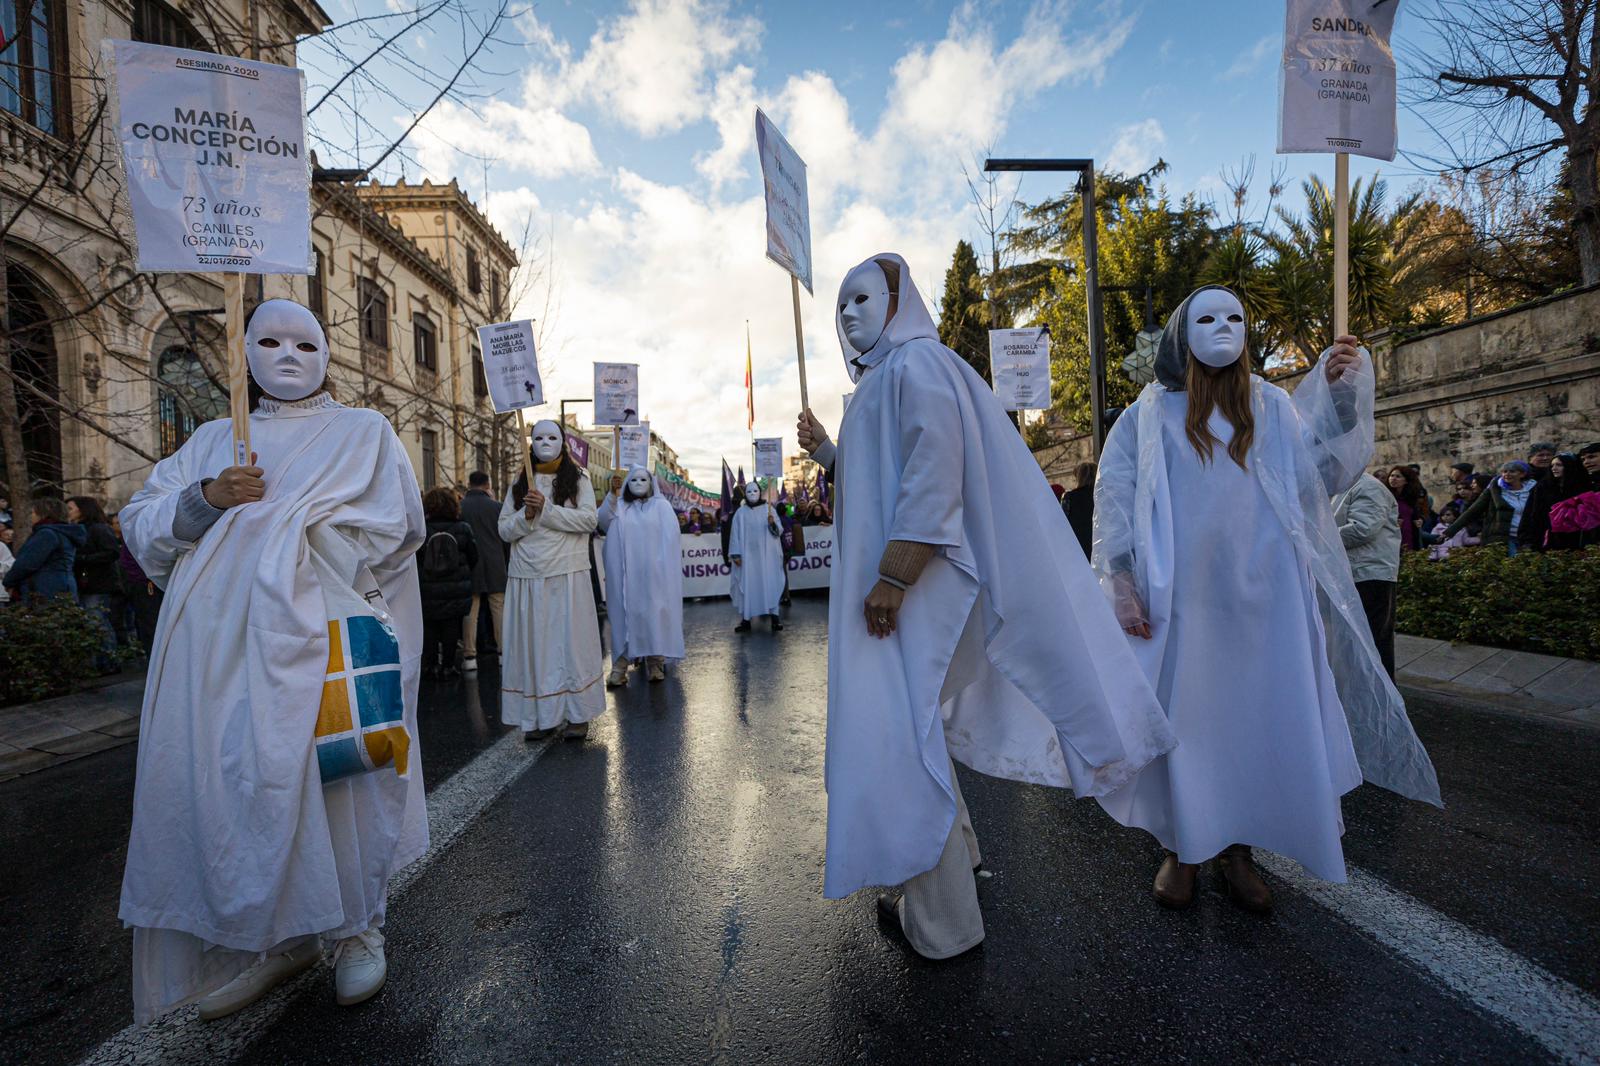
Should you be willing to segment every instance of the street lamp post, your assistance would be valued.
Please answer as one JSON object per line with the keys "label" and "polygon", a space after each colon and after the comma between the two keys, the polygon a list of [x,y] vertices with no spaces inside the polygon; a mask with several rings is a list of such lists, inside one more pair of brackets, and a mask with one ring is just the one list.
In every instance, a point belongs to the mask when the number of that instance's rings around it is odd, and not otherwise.
{"label": "street lamp post", "polygon": [[1079,188],[1083,211],[1084,274],[1086,287],[1087,321],[1090,358],[1090,378],[1091,427],[1094,455],[1098,459],[1104,439],[1103,419],[1105,403],[1104,340],[1103,317],[1098,279],[1097,233],[1094,160],[1088,158],[1068,159],[1040,159],[1001,158],[985,160],[985,172],[1074,172],[1079,174]]}

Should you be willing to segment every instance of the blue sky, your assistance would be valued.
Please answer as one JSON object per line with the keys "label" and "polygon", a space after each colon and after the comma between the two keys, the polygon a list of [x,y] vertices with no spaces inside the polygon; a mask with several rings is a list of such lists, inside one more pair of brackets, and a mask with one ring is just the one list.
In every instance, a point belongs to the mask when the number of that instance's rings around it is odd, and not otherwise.
{"label": "blue sky", "polygon": [[[718,458],[748,459],[742,381],[746,319],[755,349],[758,435],[783,435],[791,451],[798,390],[788,283],[766,260],[752,128],[754,106],[762,105],[808,162],[818,297],[804,303],[812,407],[832,426],[848,387],[832,325],[830,298],[845,270],[876,251],[904,253],[925,296],[936,298],[954,241],[977,232],[959,164],[990,144],[998,155],[1092,156],[1107,166],[1140,170],[1159,157],[1168,160],[1170,191],[1216,196],[1221,172],[1253,156],[1261,190],[1275,164],[1287,163],[1291,207],[1303,176],[1331,172],[1331,157],[1274,155],[1283,6],[1274,0],[964,3],[741,3],[710,0],[632,0],[606,4],[544,3],[525,10],[485,61],[481,98],[468,108],[448,103],[432,112],[384,176],[459,180],[510,236],[530,221],[543,236],[542,275],[519,311],[543,319],[541,362],[551,396],[586,396],[592,360],[638,361],[644,410],[703,484],[714,484]],[[397,101],[362,97],[363,142],[393,137],[411,119]],[[460,40],[431,28],[408,41],[412,56],[439,70],[460,53]],[[301,51],[313,90],[343,67],[312,46]],[[433,95],[397,68],[383,74],[402,99],[421,102]],[[324,0],[336,20],[380,11],[377,0]],[[1421,124],[1401,110],[1401,148],[1433,148]],[[1380,166],[1399,188],[1421,179],[1404,158]],[[1402,13],[1395,37],[1401,58],[1423,23]],[[1036,200],[1061,186],[1046,176],[1029,176],[1019,195]],[[349,131],[324,118],[320,129],[330,143],[349,143]],[[1353,178],[1379,169],[1371,160],[1353,160]],[[386,0],[389,10],[407,10],[412,0]]]}

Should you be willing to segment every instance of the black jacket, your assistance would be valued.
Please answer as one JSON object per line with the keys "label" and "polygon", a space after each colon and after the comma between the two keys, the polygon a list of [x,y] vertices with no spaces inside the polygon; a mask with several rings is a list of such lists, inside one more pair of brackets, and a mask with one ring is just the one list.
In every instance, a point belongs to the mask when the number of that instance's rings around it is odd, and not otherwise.
{"label": "black jacket", "polygon": [[[479,555],[471,528],[465,522],[429,520],[426,525],[427,536],[417,555],[419,581],[423,616],[426,621],[442,621],[465,617],[469,612],[473,596],[473,571]],[[448,540],[454,540],[454,552]],[[439,537],[449,538],[440,542]]]}
{"label": "black jacket", "polygon": [[74,562],[74,574],[79,595],[112,594],[122,591],[119,571],[120,545],[111,527],[104,523],[83,523],[87,536],[86,542],[78,549]]}
{"label": "black jacket", "polygon": [[471,530],[477,546],[477,561],[473,569],[473,595],[505,593],[507,585],[507,567],[510,545],[501,539],[498,532],[498,521],[502,505],[487,492],[480,489],[472,489],[467,492],[460,505],[462,519]]}
{"label": "black jacket", "polygon": [[1078,541],[1086,558],[1090,558],[1092,545],[1094,500],[1093,495],[1093,485],[1069,490],[1062,495],[1061,506]]}

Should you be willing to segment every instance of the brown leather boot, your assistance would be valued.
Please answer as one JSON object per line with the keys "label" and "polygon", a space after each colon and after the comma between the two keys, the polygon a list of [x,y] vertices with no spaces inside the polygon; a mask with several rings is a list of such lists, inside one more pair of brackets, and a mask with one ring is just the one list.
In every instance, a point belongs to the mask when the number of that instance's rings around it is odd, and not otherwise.
{"label": "brown leather boot", "polygon": [[1232,845],[1223,851],[1217,860],[1219,870],[1226,884],[1229,898],[1236,905],[1255,914],[1266,914],[1271,912],[1273,904],[1271,891],[1259,874],[1253,862],[1250,847],[1245,845]]}
{"label": "brown leather boot", "polygon": [[1153,895],[1157,902],[1166,907],[1177,909],[1187,908],[1193,901],[1198,868],[1196,864],[1181,863],[1175,853],[1169,851],[1157,873],[1153,887]]}

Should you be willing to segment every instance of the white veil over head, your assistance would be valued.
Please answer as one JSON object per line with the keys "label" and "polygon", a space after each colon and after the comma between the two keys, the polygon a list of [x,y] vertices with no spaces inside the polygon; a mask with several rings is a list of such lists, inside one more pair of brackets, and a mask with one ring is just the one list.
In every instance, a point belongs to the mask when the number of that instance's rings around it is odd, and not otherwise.
{"label": "white veil over head", "polygon": [[847,339],[838,300],[835,309],[836,329],[847,368],[853,382],[858,381],[863,371],[878,364],[890,352],[914,339],[938,340],[938,328],[912,279],[909,267],[900,254],[887,252],[871,256],[846,273],[846,279],[862,266],[872,263],[883,269],[897,306],[874,346],[866,352],[858,352]]}

